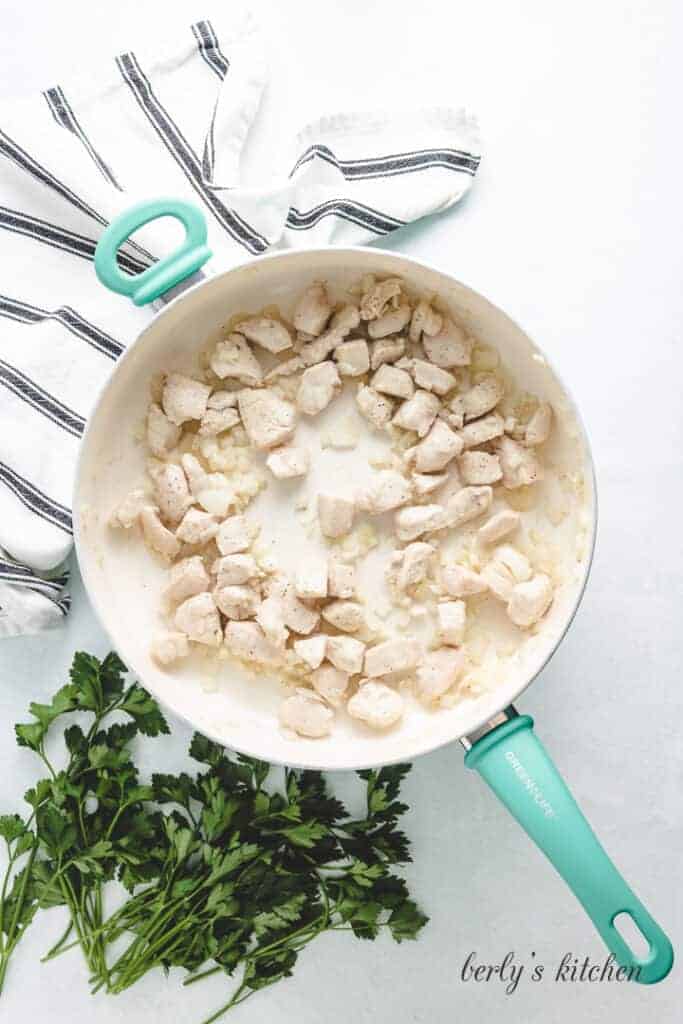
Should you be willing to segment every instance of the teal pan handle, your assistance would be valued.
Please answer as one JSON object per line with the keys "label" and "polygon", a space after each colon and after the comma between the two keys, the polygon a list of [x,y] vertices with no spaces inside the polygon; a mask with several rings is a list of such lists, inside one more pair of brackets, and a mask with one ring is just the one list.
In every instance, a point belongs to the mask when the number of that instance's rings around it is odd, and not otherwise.
{"label": "teal pan handle", "polygon": [[[207,230],[205,218],[198,208],[182,200],[165,198],[140,203],[130,208],[112,221],[101,236],[95,251],[95,270],[101,283],[111,290],[130,297],[135,305],[145,305],[163,294],[198,270],[212,256],[207,244]],[[117,252],[121,245],[137,230],[155,219],[168,216],[173,217],[181,222],[185,228],[185,239],[179,248],[141,273],[133,276],[122,273],[117,262]]]}
{"label": "teal pan handle", "polygon": [[[515,716],[477,740],[465,756],[466,767],[475,768],[557,870],[583,906],[619,966],[630,969],[628,976],[644,984],[656,983],[666,977],[673,965],[673,951],[670,941],[619,873],[601,845],[544,748],[533,732],[533,720],[527,716]],[[621,913],[629,914],[649,944],[649,951],[643,959],[636,957],[615,926],[614,921]]]}

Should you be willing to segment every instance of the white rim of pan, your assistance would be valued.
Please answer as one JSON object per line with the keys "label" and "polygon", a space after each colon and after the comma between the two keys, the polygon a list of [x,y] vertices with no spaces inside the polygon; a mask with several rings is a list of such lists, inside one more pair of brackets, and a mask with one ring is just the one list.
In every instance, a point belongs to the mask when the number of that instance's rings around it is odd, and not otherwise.
{"label": "white rim of pan", "polygon": [[[432,263],[373,245],[369,247],[349,246],[326,246],[269,253],[242,262],[193,284],[176,296],[157,313],[120,358],[97,397],[88,419],[79,450],[73,494],[74,541],[80,570],[86,592],[100,624],[113,646],[117,646],[112,630],[108,626],[106,609],[95,595],[96,589],[91,583],[87,553],[87,546],[81,521],[81,504],[78,497],[81,489],[84,457],[101,406],[106,395],[125,360],[144,343],[145,336],[191,294],[253,264],[272,261],[304,254],[311,257],[329,253],[359,255],[377,254],[379,258],[388,257],[445,277],[485,302],[508,320],[540,353],[569,403],[579,431],[590,479],[591,491],[588,509],[590,516],[590,533],[583,573],[575,598],[554,644],[538,667],[498,705],[474,718],[471,727],[465,732],[429,740],[402,757],[369,759],[355,764],[326,766],[308,759],[268,757],[270,764],[324,771],[354,771],[415,759],[474,733],[517,699],[547,667],[570,628],[583,598],[592,566],[596,541],[598,517],[597,488],[594,461],[587,431],[574,396],[543,350],[512,317],[483,294]],[[130,659],[126,659],[127,668],[155,698],[178,719],[222,746],[226,746],[225,740],[204,723],[200,727],[186,714],[169,705],[158,689],[145,682],[145,672]],[[248,756],[263,759],[263,753],[235,743],[229,747]]]}

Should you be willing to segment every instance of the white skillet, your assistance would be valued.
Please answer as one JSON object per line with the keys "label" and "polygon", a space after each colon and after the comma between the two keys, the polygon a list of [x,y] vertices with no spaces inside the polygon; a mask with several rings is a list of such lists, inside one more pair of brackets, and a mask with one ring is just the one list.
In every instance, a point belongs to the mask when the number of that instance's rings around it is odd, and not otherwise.
{"label": "white skillet", "polygon": [[[466,765],[477,769],[574,891],[617,962],[643,983],[664,979],[674,962],[671,943],[611,863],[534,733],[530,717],[518,715],[511,705],[550,659],[572,621],[587,580],[595,538],[596,506],[592,462],[587,439],[574,403],[542,353],[517,324],[485,298],[432,266],[385,250],[359,248],[302,250],[263,256],[204,280],[197,271],[209,256],[203,215],[193,207],[177,200],[160,200],[136,206],[109,225],[98,245],[95,267],[102,283],[142,304],[161,297],[165,305],[121,358],[92,410],[82,442],[74,498],[75,541],[82,575],[93,606],[120,656],[153,696],[198,730],[227,747],[270,761],[323,770],[356,769],[413,758],[459,738],[467,750]],[[276,679],[254,678],[227,663],[218,669],[199,655],[177,669],[161,671],[149,656],[150,639],[159,628],[158,607],[164,571],[135,543],[106,527],[111,508],[143,478],[145,459],[138,430],[148,407],[150,381],[162,371],[195,369],[198,354],[218,335],[228,316],[276,304],[286,317],[296,296],[314,279],[325,279],[333,294],[341,294],[365,273],[402,277],[416,293],[435,293],[472,335],[500,351],[504,366],[519,386],[552,403],[555,414],[554,434],[544,455],[567,486],[540,496],[566,513],[559,525],[538,514],[537,530],[555,546],[559,587],[542,629],[522,646],[496,684],[446,710],[430,711],[414,704],[400,728],[379,735],[342,721],[325,740],[292,740],[277,728],[275,711],[281,686]],[[262,538],[274,545],[286,568],[293,568],[312,543],[303,525],[292,512],[297,484],[262,492],[252,507],[262,526]],[[164,215],[184,223],[187,237],[180,249],[135,279],[120,273],[114,257],[119,246],[138,228]],[[357,452],[324,451],[316,460],[316,470],[342,490],[356,487],[366,461]],[[613,923],[620,914],[628,915],[649,943],[647,956],[638,958]],[[339,429],[338,409],[316,420],[316,431],[296,436],[317,446],[321,434]]]}

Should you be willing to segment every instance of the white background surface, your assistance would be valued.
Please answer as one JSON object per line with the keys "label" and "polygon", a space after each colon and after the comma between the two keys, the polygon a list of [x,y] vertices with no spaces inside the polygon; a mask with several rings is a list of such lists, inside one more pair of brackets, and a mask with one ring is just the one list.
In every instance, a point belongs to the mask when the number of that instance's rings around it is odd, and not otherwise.
{"label": "white background surface", "polygon": [[[482,291],[519,320],[547,351],[579,400],[592,441],[597,466],[601,517],[595,566],[579,616],[558,655],[519,706],[535,715],[539,731],[607,848],[677,947],[683,938],[681,677],[682,543],[681,538],[682,334],[680,153],[681,17],[672,0],[558,4],[479,1],[468,6],[424,0],[413,6],[380,0],[257,1],[254,6],[268,38],[273,76],[244,173],[253,182],[276,148],[312,115],[338,110],[439,102],[466,106],[480,116],[486,149],[478,180],[466,205],[391,238],[388,244],[430,260]],[[604,951],[588,920],[543,859],[463,763],[456,746],[421,759],[406,786],[415,859],[409,881],[432,919],[418,944],[361,943],[343,935],[328,936],[304,955],[294,977],[235,1011],[234,1021],[313,1024],[476,1021],[557,1024],[630,1020],[675,1024],[683,997],[680,968],[659,986],[532,983],[523,978],[515,995],[504,995],[500,983],[464,984],[458,975],[468,952],[495,963],[508,952],[554,966],[564,952],[601,959]],[[214,2],[110,3],[1,0],[0,94],[3,98],[58,84],[63,69],[133,47],[142,34],[230,9]],[[47,916],[18,950],[0,1008],[2,1020],[34,1022],[198,1022],[225,998],[222,980],[182,991],[177,977],[153,976],[124,996],[89,998],[84,970],[76,953],[43,967],[36,962],[61,928]],[[4,812],[34,777],[30,754],[14,748],[10,724],[24,717],[27,701],[47,696],[61,680],[76,646],[103,654],[106,642],[77,583],[68,627],[52,635],[3,642],[0,648],[0,771]],[[179,755],[189,734],[177,724],[174,742]]]}

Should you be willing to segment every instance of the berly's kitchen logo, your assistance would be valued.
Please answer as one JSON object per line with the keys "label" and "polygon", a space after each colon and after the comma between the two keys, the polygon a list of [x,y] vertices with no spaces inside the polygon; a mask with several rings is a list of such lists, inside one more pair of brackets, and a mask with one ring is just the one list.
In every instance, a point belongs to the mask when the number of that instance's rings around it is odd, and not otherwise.
{"label": "berly's kitchen logo", "polygon": [[515,992],[522,978],[526,976],[533,984],[548,980],[558,983],[593,983],[637,980],[641,967],[620,967],[610,954],[603,962],[591,961],[589,957],[580,958],[572,953],[565,953],[557,963],[549,965],[536,962],[536,952],[531,952],[529,961],[525,963],[518,960],[513,952],[509,952],[497,963],[487,963],[478,960],[477,952],[471,952],[464,961],[460,974],[461,982],[499,982],[505,986],[505,992],[510,995]]}

